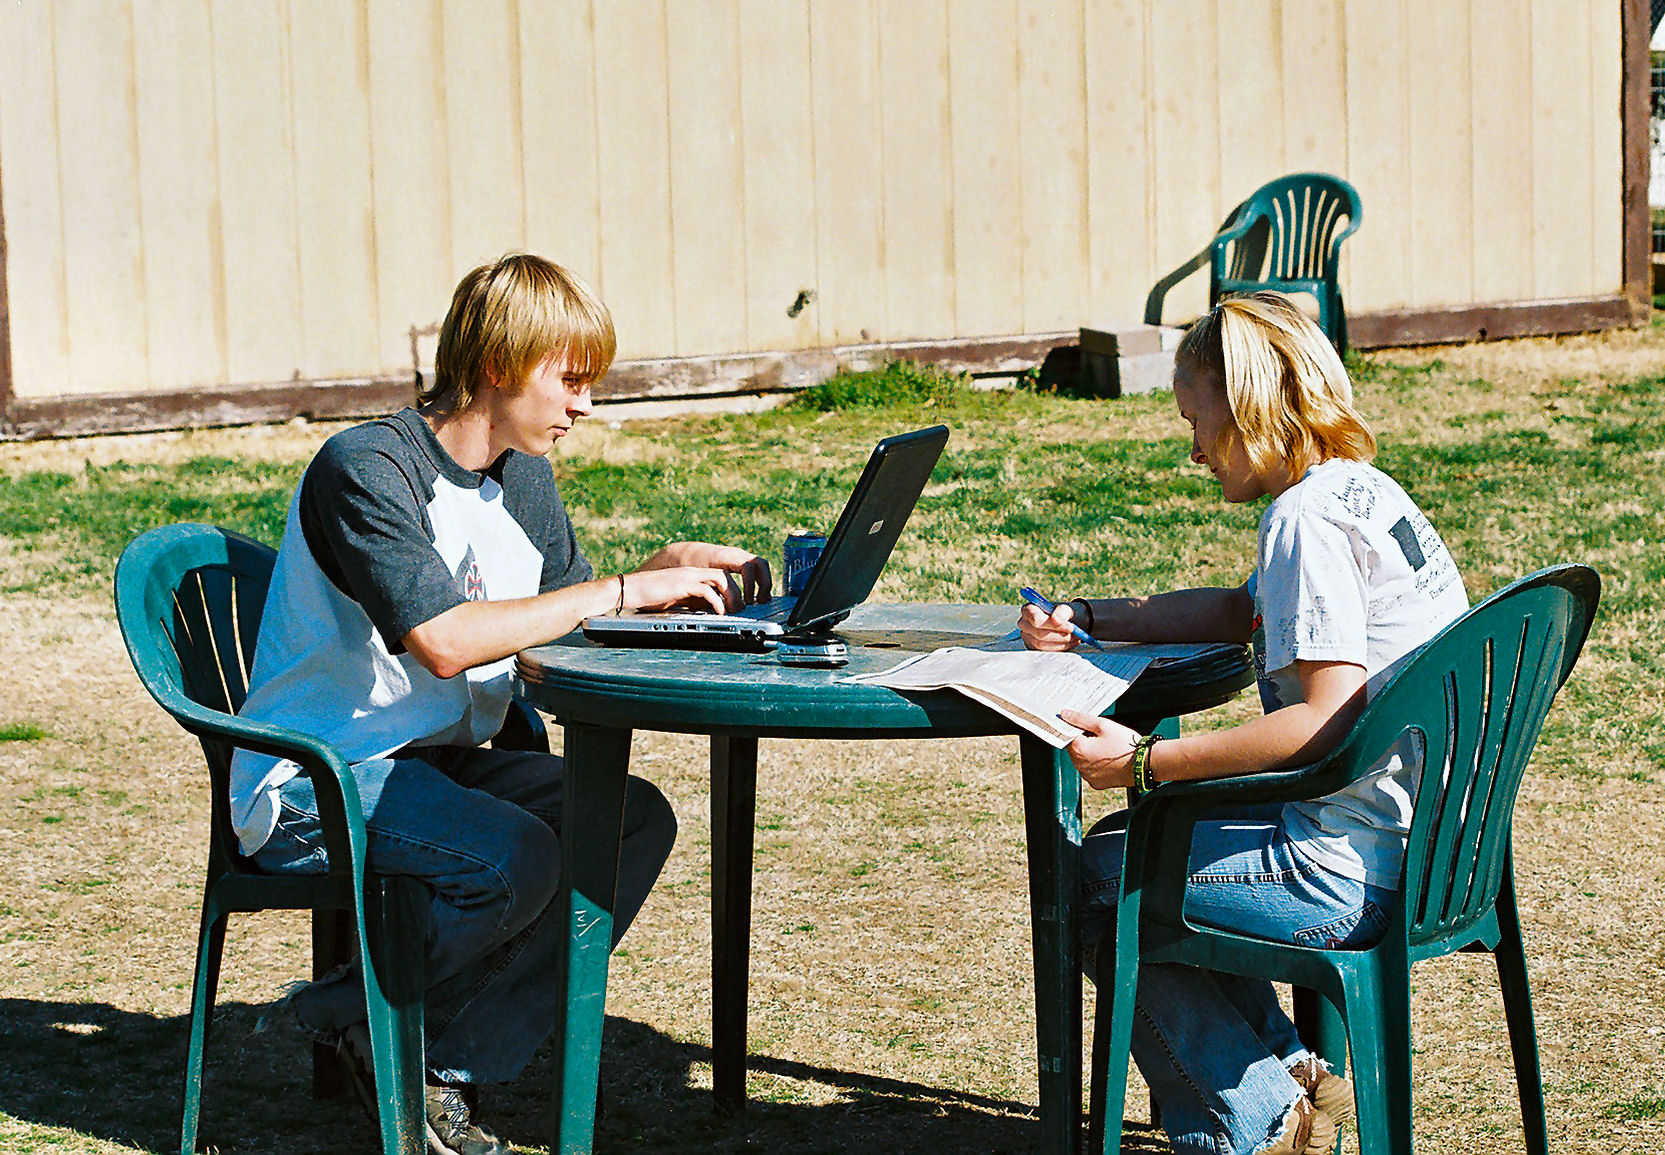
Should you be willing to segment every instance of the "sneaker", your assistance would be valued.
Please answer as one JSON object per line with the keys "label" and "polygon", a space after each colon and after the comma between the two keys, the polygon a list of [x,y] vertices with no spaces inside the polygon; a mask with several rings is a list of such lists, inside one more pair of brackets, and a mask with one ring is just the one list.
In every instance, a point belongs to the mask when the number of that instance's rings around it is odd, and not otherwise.
{"label": "sneaker", "polygon": [[474,1119],[477,1103],[477,1090],[469,1085],[456,1086],[429,1083],[425,1091],[426,1137],[430,1155],[512,1155],[514,1149],[479,1125]]}
{"label": "sneaker", "polygon": [[1303,1097],[1296,1101],[1285,1116],[1283,1128],[1277,1136],[1258,1150],[1257,1155],[1327,1155],[1335,1146],[1338,1130],[1334,1121],[1323,1111]]}
{"label": "sneaker", "polygon": [[1348,1079],[1335,1073],[1320,1059],[1310,1056],[1290,1066],[1289,1072],[1312,1103],[1326,1114],[1339,1126],[1351,1122],[1355,1116],[1354,1087]]}
{"label": "sneaker", "polygon": [[373,1126],[379,1127],[379,1114],[370,1044],[366,1023],[360,1022],[351,1025],[343,1032],[337,1044],[337,1054],[347,1072],[354,1094]]}
{"label": "sneaker", "polygon": [[[474,1087],[428,1083],[425,1088],[425,1137],[429,1155],[512,1155],[513,1149],[472,1121],[477,1105],[477,1093]],[[348,1072],[355,1095],[373,1126],[379,1127],[378,1105],[366,1023],[355,1023],[344,1031],[338,1045],[338,1052]]]}

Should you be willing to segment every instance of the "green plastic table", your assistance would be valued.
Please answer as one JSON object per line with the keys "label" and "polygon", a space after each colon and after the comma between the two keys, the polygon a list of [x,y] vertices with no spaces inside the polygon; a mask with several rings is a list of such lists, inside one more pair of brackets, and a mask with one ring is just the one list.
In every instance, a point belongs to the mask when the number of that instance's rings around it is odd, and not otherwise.
{"label": "green plastic table", "polygon": [[[1081,984],[1076,952],[1080,839],[1080,780],[1067,756],[955,691],[907,693],[841,681],[849,675],[887,668],[912,652],[987,641],[1014,628],[1016,607],[917,604],[860,606],[836,631],[850,647],[849,665],[835,671],[786,667],[767,654],[602,647],[576,633],[519,655],[520,692],[563,725],[568,774],[564,795],[562,879],[556,905],[569,925],[568,952],[556,980],[565,990],[565,1015],[553,1038],[557,1086],[555,1152],[588,1152],[592,1140],[624,787],[633,729],[711,735],[714,1098],[720,1111],[743,1110],[751,882],[759,738],[936,738],[1015,734],[1019,737],[1032,911],[1042,1149],[1074,1153],[1081,1111]],[[1228,700],[1254,680],[1246,649],[1222,644],[1192,658],[1150,666],[1116,705],[1112,716],[1143,731]]]}

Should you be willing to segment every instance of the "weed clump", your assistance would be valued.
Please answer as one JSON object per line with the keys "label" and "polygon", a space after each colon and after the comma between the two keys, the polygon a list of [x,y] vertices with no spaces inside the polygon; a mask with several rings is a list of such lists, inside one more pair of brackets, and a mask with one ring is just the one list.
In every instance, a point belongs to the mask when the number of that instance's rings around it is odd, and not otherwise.
{"label": "weed clump", "polygon": [[855,408],[874,408],[916,403],[955,405],[971,389],[970,374],[942,370],[938,367],[898,359],[875,369],[842,369],[830,378],[800,392],[793,402],[795,406],[824,412]]}

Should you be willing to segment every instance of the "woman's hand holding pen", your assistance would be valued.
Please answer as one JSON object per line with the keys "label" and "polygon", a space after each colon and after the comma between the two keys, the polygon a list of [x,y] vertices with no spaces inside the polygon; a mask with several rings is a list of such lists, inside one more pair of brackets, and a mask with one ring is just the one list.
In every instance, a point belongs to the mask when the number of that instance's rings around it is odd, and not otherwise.
{"label": "woman's hand holding pen", "polygon": [[[1139,733],[1110,719],[1064,710],[1058,714],[1063,721],[1086,732],[1068,746],[1068,753],[1084,781],[1095,790],[1133,786],[1132,757],[1134,748],[1140,737]],[[1025,616],[1031,611],[1026,607]]]}
{"label": "woman's hand holding pen", "polygon": [[1032,650],[1049,651],[1067,651],[1080,644],[1072,629],[1074,625],[1072,610],[1067,604],[1058,605],[1050,614],[1044,613],[1037,607],[1031,604],[1023,607],[1020,612],[1019,630],[1025,647]]}

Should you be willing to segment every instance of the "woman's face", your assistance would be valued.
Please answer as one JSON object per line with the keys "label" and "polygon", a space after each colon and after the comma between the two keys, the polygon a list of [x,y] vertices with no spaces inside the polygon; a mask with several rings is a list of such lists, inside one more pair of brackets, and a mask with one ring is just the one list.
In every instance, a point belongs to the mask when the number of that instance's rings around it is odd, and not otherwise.
{"label": "woman's face", "polygon": [[1192,431],[1191,461],[1206,466],[1220,483],[1224,500],[1230,503],[1252,502],[1270,492],[1281,492],[1287,485],[1275,486],[1253,469],[1245,453],[1237,431],[1224,386],[1216,374],[1177,369],[1174,378],[1174,395],[1181,417],[1190,424]]}

